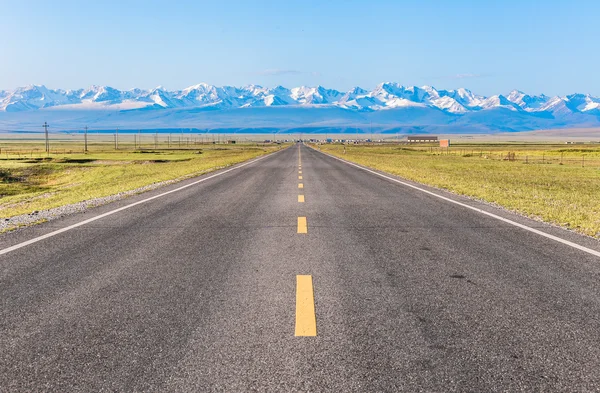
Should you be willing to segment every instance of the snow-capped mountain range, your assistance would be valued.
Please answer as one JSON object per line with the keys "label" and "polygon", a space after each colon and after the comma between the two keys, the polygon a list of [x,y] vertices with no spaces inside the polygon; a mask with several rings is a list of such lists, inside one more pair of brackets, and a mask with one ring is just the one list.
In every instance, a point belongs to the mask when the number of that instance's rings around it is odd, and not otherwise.
{"label": "snow-capped mountain range", "polygon": [[[269,88],[253,85],[242,87],[223,86],[219,87],[201,83],[182,90],[169,91],[163,88],[119,90],[104,85],[75,90],[49,89],[44,86],[35,85],[0,92],[0,125],[2,125],[2,113],[13,114],[10,118],[14,126],[21,114],[37,112],[56,118],[59,111],[69,111],[71,120],[76,112],[88,114],[79,118],[86,122],[85,116],[100,120],[107,111],[120,113],[119,119],[140,118],[140,111],[146,114],[152,111],[154,120],[166,115],[175,127],[182,119],[191,122],[198,118],[207,119],[207,115],[192,115],[204,112],[222,112],[218,117],[222,120],[225,113],[241,119],[249,115],[257,126],[266,123],[277,128],[280,121],[269,121],[270,112],[264,108],[287,108],[289,113],[302,113],[301,119],[292,123],[297,126],[302,123],[310,125],[340,125],[367,120],[387,124],[428,126],[433,125],[472,125],[482,124],[484,129],[493,129],[517,131],[541,127],[600,126],[600,98],[585,94],[573,94],[565,96],[528,95],[516,89],[505,95],[482,96],[463,88],[452,90],[439,90],[430,86],[417,87],[388,82],[380,84],[370,91],[357,87],[345,92],[325,88],[321,86],[288,88],[280,86]],[[320,109],[329,109],[330,117],[323,110],[317,117],[309,115]],[[235,122],[225,121],[227,126],[236,126]],[[164,118],[161,124],[168,125],[168,121]]]}
{"label": "snow-capped mountain range", "polygon": [[537,112],[552,112],[565,109],[574,113],[600,114],[600,98],[584,94],[550,97],[545,95],[531,96],[515,89],[506,95],[481,96],[463,88],[452,90],[438,90],[430,86],[418,87],[414,86],[406,87],[396,83],[381,83],[371,91],[356,87],[346,92],[321,87],[298,87],[290,89],[280,86],[269,88],[253,85],[238,88],[230,86],[218,87],[202,83],[181,90],[168,91],[161,87],[149,90],[135,89],[122,91],[106,86],[92,86],[86,89],[68,90],[54,90],[38,85],[33,85],[16,89],[12,91],[0,91],[0,111],[13,112],[43,109],[135,109],[151,107],[156,109],[165,108],[194,108],[211,107],[219,109],[278,106],[285,105],[308,106],[329,105],[351,110],[381,110],[415,106],[436,108],[449,113],[458,114],[501,107],[514,111]]}

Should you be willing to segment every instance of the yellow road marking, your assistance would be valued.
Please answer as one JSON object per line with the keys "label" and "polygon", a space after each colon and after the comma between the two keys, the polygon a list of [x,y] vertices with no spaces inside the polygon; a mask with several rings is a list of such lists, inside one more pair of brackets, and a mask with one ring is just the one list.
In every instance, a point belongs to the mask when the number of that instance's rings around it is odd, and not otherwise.
{"label": "yellow road marking", "polygon": [[307,232],[307,221],[306,217],[298,217],[297,233],[302,234],[306,234]]}
{"label": "yellow road marking", "polygon": [[303,189],[303,183],[299,183],[298,186],[299,189]]}
{"label": "yellow road marking", "polygon": [[295,336],[317,336],[313,284],[311,275],[297,275],[296,300],[296,313]]}
{"label": "yellow road marking", "polygon": [[298,176],[299,180],[302,180],[304,178],[301,176],[302,175]]}
{"label": "yellow road marking", "polygon": [[298,195],[298,201],[299,203],[303,203],[305,202],[305,198],[304,195]]}
{"label": "yellow road marking", "polygon": [[302,174],[302,172],[303,171],[299,170],[299,174]]}

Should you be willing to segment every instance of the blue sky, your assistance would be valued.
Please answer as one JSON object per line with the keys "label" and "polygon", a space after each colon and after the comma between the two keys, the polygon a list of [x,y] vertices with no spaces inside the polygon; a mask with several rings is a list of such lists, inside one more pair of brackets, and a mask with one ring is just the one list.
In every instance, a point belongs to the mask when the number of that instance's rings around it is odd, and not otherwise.
{"label": "blue sky", "polygon": [[52,88],[78,88],[96,84],[125,89],[136,87],[149,88],[161,85],[169,89],[179,89],[201,82],[219,85],[318,85],[345,90],[357,85],[369,90],[382,81],[393,81],[408,85],[432,85],[439,88],[467,87],[481,94],[506,93],[514,88],[533,94],[545,93],[550,95],[577,92],[600,94],[600,1],[338,1],[185,1],[127,0],[81,1],[77,0],[25,1],[0,0],[0,90],[31,84],[43,84]]}

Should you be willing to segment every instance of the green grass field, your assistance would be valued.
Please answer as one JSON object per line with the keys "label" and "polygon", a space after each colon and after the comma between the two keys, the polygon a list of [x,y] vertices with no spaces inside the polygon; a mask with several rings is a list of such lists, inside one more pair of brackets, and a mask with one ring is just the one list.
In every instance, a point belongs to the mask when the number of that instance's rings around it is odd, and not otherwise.
{"label": "green grass field", "polygon": [[36,144],[35,149],[25,142],[11,141],[10,145],[5,143],[0,158],[0,217],[5,218],[60,206],[99,197],[107,196],[164,181],[194,176],[251,159],[282,148],[280,145],[237,144],[221,145],[206,144],[186,147],[182,149],[155,149],[133,150],[133,146],[121,146],[119,151],[112,150],[105,144],[94,145],[90,152],[84,155],[79,146],[76,151],[69,142],[53,145],[53,154],[45,154]]}
{"label": "green grass field", "polygon": [[600,145],[530,145],[490,144],[454,146],[447,151],[436,147],[397,145],[347,145],[344,151],[343,145],[324,144],[318,147],[323,151],[363,165],[397,175],[405,178],[497,204],[522,214],[566,227],[600,239]]}

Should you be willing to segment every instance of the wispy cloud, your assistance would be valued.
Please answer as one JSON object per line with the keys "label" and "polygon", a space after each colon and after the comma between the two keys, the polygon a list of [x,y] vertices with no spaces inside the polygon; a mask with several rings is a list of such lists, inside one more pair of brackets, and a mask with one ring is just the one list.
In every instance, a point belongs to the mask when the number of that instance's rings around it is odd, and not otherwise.
{"label": "wispy cloud", "polygon": [[322,73],[315,71],[304,71],[292,69],[279,69],[276,68],[272,69],[267,69],[256,73],[259,75],[266,76],[273,76],[294,75],[309,75],[315,77],[320,77]]}
{"label": "wispy cloud", "polygon": [[286,69],[267,69],[262,71],[258,72],[259,75],[271,76],[292,75],[302,74],[303,72],[298,70]]}
{"label": "wispy cloud", "polygon": [[431,79],[452,80],[458,80],[469,79],[484,78],[492,76],[493,75],[481,73],[458,73],[460,74],[446,75],[442,75],[434,76],[426,78],[427,79]]}
{"label": "wispy cloud", "polygon": [[450,78],[455,79],[459,79],[478,78],[487,77],[490,75],[484,74],[477,74],[469,73],[465,73],[463,74],[458,74],[451,76],[450,77]]}

